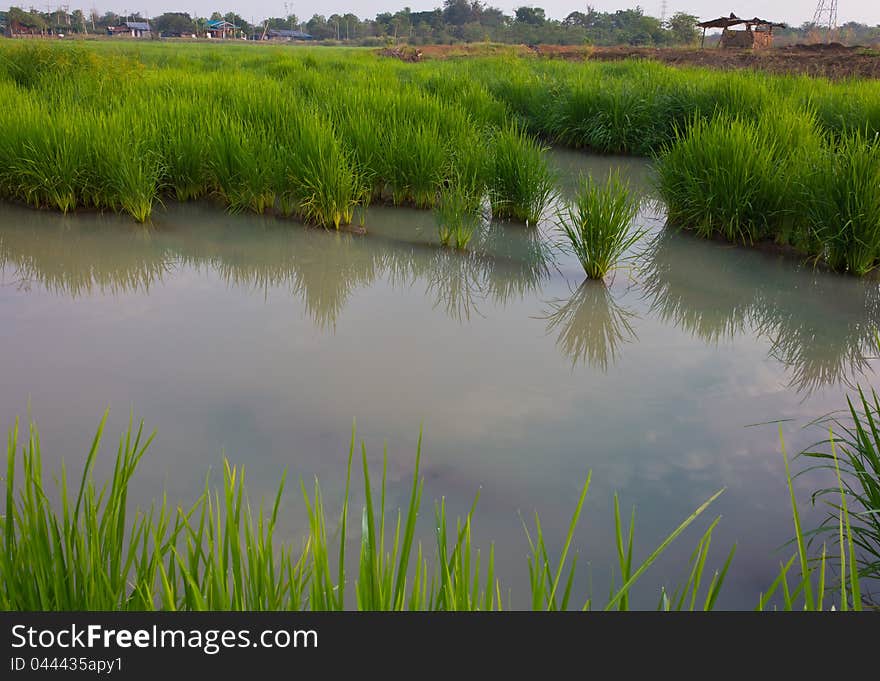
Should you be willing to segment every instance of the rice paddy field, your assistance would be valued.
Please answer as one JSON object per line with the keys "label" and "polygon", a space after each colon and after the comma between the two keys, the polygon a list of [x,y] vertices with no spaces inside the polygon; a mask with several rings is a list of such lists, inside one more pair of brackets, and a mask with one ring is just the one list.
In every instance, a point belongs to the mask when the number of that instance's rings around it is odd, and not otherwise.
{"label": "rice paddy field", "polygon": [[[6,586],[3,607],[146,607],[337,607],[328,562],[350,565],[350,607],[559,607],[563,592],[580,608],[588,597],[619,607],[654,608],[706,565],[699,601],[717,608],[754,608],[775,583],[775,605],[784,602],[778,579],[795,535],[789,485],[804,529],[827,521],[827,510],[808,501],[816,490],[835,487],[834,473],[795,457],[790,478],[780,451],[780,429],[790,457],[829,435],[811,421],[847,406],[847,396],[874,379],[880,296],[875,270],[880,259],[880,83],[672,68],[649,62],[579,63],[510,57],[405,63],[355,49],[146,44],[71,45],[2,41],[0,50],[0,425],[33,416],[40,431],[40,466],[55,507],[65,500],[49,481],[62,465],[77,480],[102,413],[110,407],[103,447],[90,468],[98,481],[131,474],[112,502],[145,509],[164,496],[169,509],[192,507],[208,483],[234,502],[243,466],[254,509],[265,499],[276,541],[318,551],[304,564],[290,563],[283,594],[272,591],[266,541],[246,537],[253,583],[225,582],[191,555],[199,590],[174,571],[164,595],[158,563],[131,558],[153,581],[156,595],[124,593],[125,578],[104,601],[89,590],[43,600],[10,581],[16,566],[0,562]],[[359,543],[375,524],[360,512],[378,505],[361,482],[347,483],[352,422],[384,504],[405,510],[401,539],[425,550],[395,570]],[[110,450],[133,416],[158,432],[136,467]],[[14,527],[39,538],[40,494],[34,490],[15,526],[11,501],[3,518],[8,556]],[[417,580],[430,565],[446,565],[456,584],[471,584],[472,552],[439,546],[483,547],[480,588]],[[98,556],[119,508],[108,525],[82,531],[96,541],[93,565],[121,559]],[[571,582],[557,574],[556,557],[579,560]],[[462,540],[453,518],[467,518],[476,496],[480,499]],[[423,488],[412,485],[420,434]],[[626,551],[631,508],[636,508],[632,557]],[[660,554],[651,554],[678,527],[682,534]],[[326,556],[335,541],[348,548],[345,556]],[[636,583],[627,581],[646,560],[651,566]],[[284,470],[289,490],[273,505]],[[56,557],[89,548],[71,541]],[[316,511],[315,479],[326,511]],[[424,500],[415,520],[414,489]],[[716,568],[724,588],[709,585]]]}

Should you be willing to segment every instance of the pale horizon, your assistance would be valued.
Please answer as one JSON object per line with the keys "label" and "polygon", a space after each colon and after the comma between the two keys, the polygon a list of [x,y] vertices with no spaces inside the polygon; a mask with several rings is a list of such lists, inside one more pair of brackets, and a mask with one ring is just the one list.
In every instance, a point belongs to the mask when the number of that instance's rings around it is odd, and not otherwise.
{"label": "pale horizon", "polygon": [[[317,13],[326,16],[351,12],[363,19],[371,19],[381,12],[395,12],[408,6],[411,11],[427,11],[442,6],[442,1],[429,0],[405,2],[382,2],[359,0],[332,0],[283,3],[276,0],[253,0],[246,2],[231,0],[216,2],[209,0],[164,0],[156,1],[120,0],[117,4],[105,1],[84,3],[55,1],[46,3],[12,3],[0,5],[5,9],[16,6],[44,11],[65,5],[69,11],[80,9],[87,12],[94,8],[101,14],[109,10],[119,14],[138,13],[152,18],[166,12],[178,11],[200,16],[208,16],[216,10],[222,13],[235,12],[248,21],[295,14],[300,21],[306,21]],[[745,2],[685,0],[681,2],[669,0],[665,3],[668,16],[680,11],[695,15],[705,20],[734,13],[742,17],[760,17],[797,26],[812,19],[817,4],[816,0],[778,0],[769,11],[766,2]],[[584,11],[589,4],[598,11],[609,12],[641,6],[645,14],[657,17],[661,15],[662,3],[658,0],[645,3],[596,0],[582,4],[560,0],[551,0],[547,2],[516,2],[508,1],[485,3],[512,15],[515,8],[525,5],[543,7],[548,18],[561,19],[574,11]],[[880,25],[880,2],[865,0],[841,0],[838,5],[838,24],[854,21],[872,26]]]}

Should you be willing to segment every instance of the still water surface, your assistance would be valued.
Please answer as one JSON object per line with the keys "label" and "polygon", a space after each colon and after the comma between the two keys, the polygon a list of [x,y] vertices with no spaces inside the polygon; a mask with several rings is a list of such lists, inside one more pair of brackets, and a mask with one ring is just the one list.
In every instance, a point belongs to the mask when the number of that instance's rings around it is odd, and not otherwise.
{"label": "still water surface", "polygon": [[[424,434],[424,538],[430,542],[431,503],[443,495],[454,513],[463,513],[480,491],[475,537],[485,548],[494,539],[499,573],[516,606],[526,606],[526,543],[520,521],[537,511],[553,544],[558,546],[586,474],[592,469],[593,483],[576,540],[581,552],[580,593],[607,594],[614,557],[612,503],[616,491],[625,510],[636,505],[636,559],[642,559],[667,533],[716,490],[726,488],[713,513],[723,515],[714,544],[716,565],[735,541],[739,549],[719,605],[750,608],[772,579],[792,530],[776,425],[753,425],[781,419],[790,452],[822,437],[807,421],[843,406],[848,385],[873,379],[871,339],[880,314],[878,283],[813,272],[785,258],[662,232],[662,216],[649,200],[648,166],[643,161],[554,152],[567,192],[580,172],[602,175],[614,166],[647,196],[639,221],[653,233],[635,270],[618,273],[608,286],[585,284],[575,259],[553,248],[549,229],[492,224],[465,255],[439,250],[429,212],[373,207],[366,217],[367,236],[330,233],[275,219],[225,213],[210,205],[169,206],[148,230],[113,216],[65,216],[0,206],[0,424],[7,427],[30,411],[40,428],[48,466],[81,461],[104,409],[112,409],[101,473],[109,472],[113,442],[133,414],[159,433],[137,477],[132,501],[145,505],[164,488],[173,502],[195,499],[209,470],[218,471],[224,456],[246,466],[251,497],[270,496],[282,470],[310,482],[318,477],[332,509],[339,500],[353,421],[375,466],[387,442],[391,504],[404,506],[420,428]],[[661,585],[672,586],[683,576],[696,533],[689,533],[646,575],[635,603],[653,608]],[[283,509],[285,538],[297,542],[303,526],[303,506],[291,490]],[[806,476],[796,481],[803,500],[820,481]],[[807,523],[821,521],[820,512],[805,510]]]}

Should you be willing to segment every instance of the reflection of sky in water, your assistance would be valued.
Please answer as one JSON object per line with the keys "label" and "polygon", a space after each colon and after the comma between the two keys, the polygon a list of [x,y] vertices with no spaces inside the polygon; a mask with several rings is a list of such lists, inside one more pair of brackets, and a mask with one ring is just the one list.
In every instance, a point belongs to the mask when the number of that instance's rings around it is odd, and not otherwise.
{"label": "reflection of sky in water", "polygon": [[[232,216],[201,206],[181,206],[158,218],[151,232],[112,217],[65,217],[8,207],[0,208],[0,376],[0,422],[7,424],[30,407],[41,428],[48,463],[81,458],[104,407],[113,406],[110,433],[115,437],[132,411],[160,433],[139,474],[134,500],[145,504],[165,484],[172,500],[195,497],[210,466],[217,467],[223,453],[247,466],[253,496],[269,495],[283,467],[308,481],[318,475],[331,502],[338,499],[353,419],[375,463],[387,441],[391,501],[403,504],[419,426],[424,428],[426,532],[433,499],[446,494],[453,511],[462,512],[482,486],[476,536],[496,540],[500,575],[518,593],[525,584],[525,542],[517,512],[539,511],[546,529],[560,538],[587,470],[593,469],[593,485],[578,538],[584,570],[579,587],[604,594],[613,557],[612,493],[618,490],[624,510],[637,504],[636,545],[641,557],[717,488],[728,488],[713,510],[724,515],[713,547],[740,543],[722,605],[753,598],[768,585],[791,529],[775,426],[744,426],[789,417],[784,431],[792,452],[820,436],[799,426],[843,404],[846,385],[870,371],[871,341],[878,314],[877,284],[810,272],[777,257],[674,235],[660,236],[634,271],[618,274],[607,288],[582,281],[575,262],[520,225],[492,226],[465,256],[437,249],[432,216],[426,212],[370,208],[367,237],[327,233],[254,216]],[[642,605],[653,606],[658,586],[683,574],[693,533],[649,573],[639,594]],[[648,167],[636,160],[600,159],[595,172],[616,165],[643,187]],[[567,176],[592,167],[583,155],[556,155]],[[290,536],[295,537],[302,508],[293,491],[285,505]],[[801,477],[797,482],[804,500],[816,482]],[[646,213],[642,219],[656,234],[659,222]]]}

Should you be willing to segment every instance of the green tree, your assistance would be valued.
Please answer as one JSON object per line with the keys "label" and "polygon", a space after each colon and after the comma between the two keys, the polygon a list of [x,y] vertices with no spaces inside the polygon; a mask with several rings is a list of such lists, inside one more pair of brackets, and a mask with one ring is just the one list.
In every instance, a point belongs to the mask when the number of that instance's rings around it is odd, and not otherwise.
{"label": "green tree", "polygon": [[538,26],[544,25],[546,22],[545,12],[543,8],[537,7],[528,7],[525,6],[515,9],[515,22]]}
{"label": "green tree", "polygon": [[344,35],[346,40],[355,39],[359,36],[360,19],[352,13],[347,13],[342,16],[342,20]]}
{"label": "green tree", "polygon": [[283,29],[294,30],[299,23],[297,16],[294,14],[290,14],[285,17],[274,17],[266,19],[265,23],[269,29]]}
{"label": "green tree", "polygon": [[336,34],[335,27],[331,26],[323,15],[315,14],[306,24],[306,31],[316,39],[323,40],[334,38]]}
{"label": "green tree", "polygon": [[71,17],[71,26],[77,31],[81,33],[87,33],[86,22],[86,17],[81,9],[77,9],[72,12]]}
{"label": "green tree", "polygon": [[472,3],[467,0],[444,0],[443,13],[443,18],[446,23],[453,26],[461,26],[476,20],[475,6],[478,10],[480,7],[479,3]]}
{"label": "green tree", "polygon": [[698,39],[700,34],[697,27],[698,17],[682,12],[677,12],[668,20],[668,29],[671,34],[671,39],[674,44],[685,45],[690,45],[695,43]]}
{"label": "green tree", "polygon": [[230,12],[223,16],[224,20],[232,24],[244,34],[248,34],[252,32],[252,26],[238,14],[233,12]]}
{"label": "green tree", "polygon": [[192,17],[187,13],[177,12],[166,12],[152,20],[152,25],[155,30],[162,34],[178,34],[182,35],[187,34],[193,34],[195,27]]}
{"label": "green tree", "polygon": [[28,30],[36,32],[41,32],[47,29],[47,23],[44,18],[34,11],[27,12],[18,7],[10,7],[7,16],[10,31],[15,31]]}

